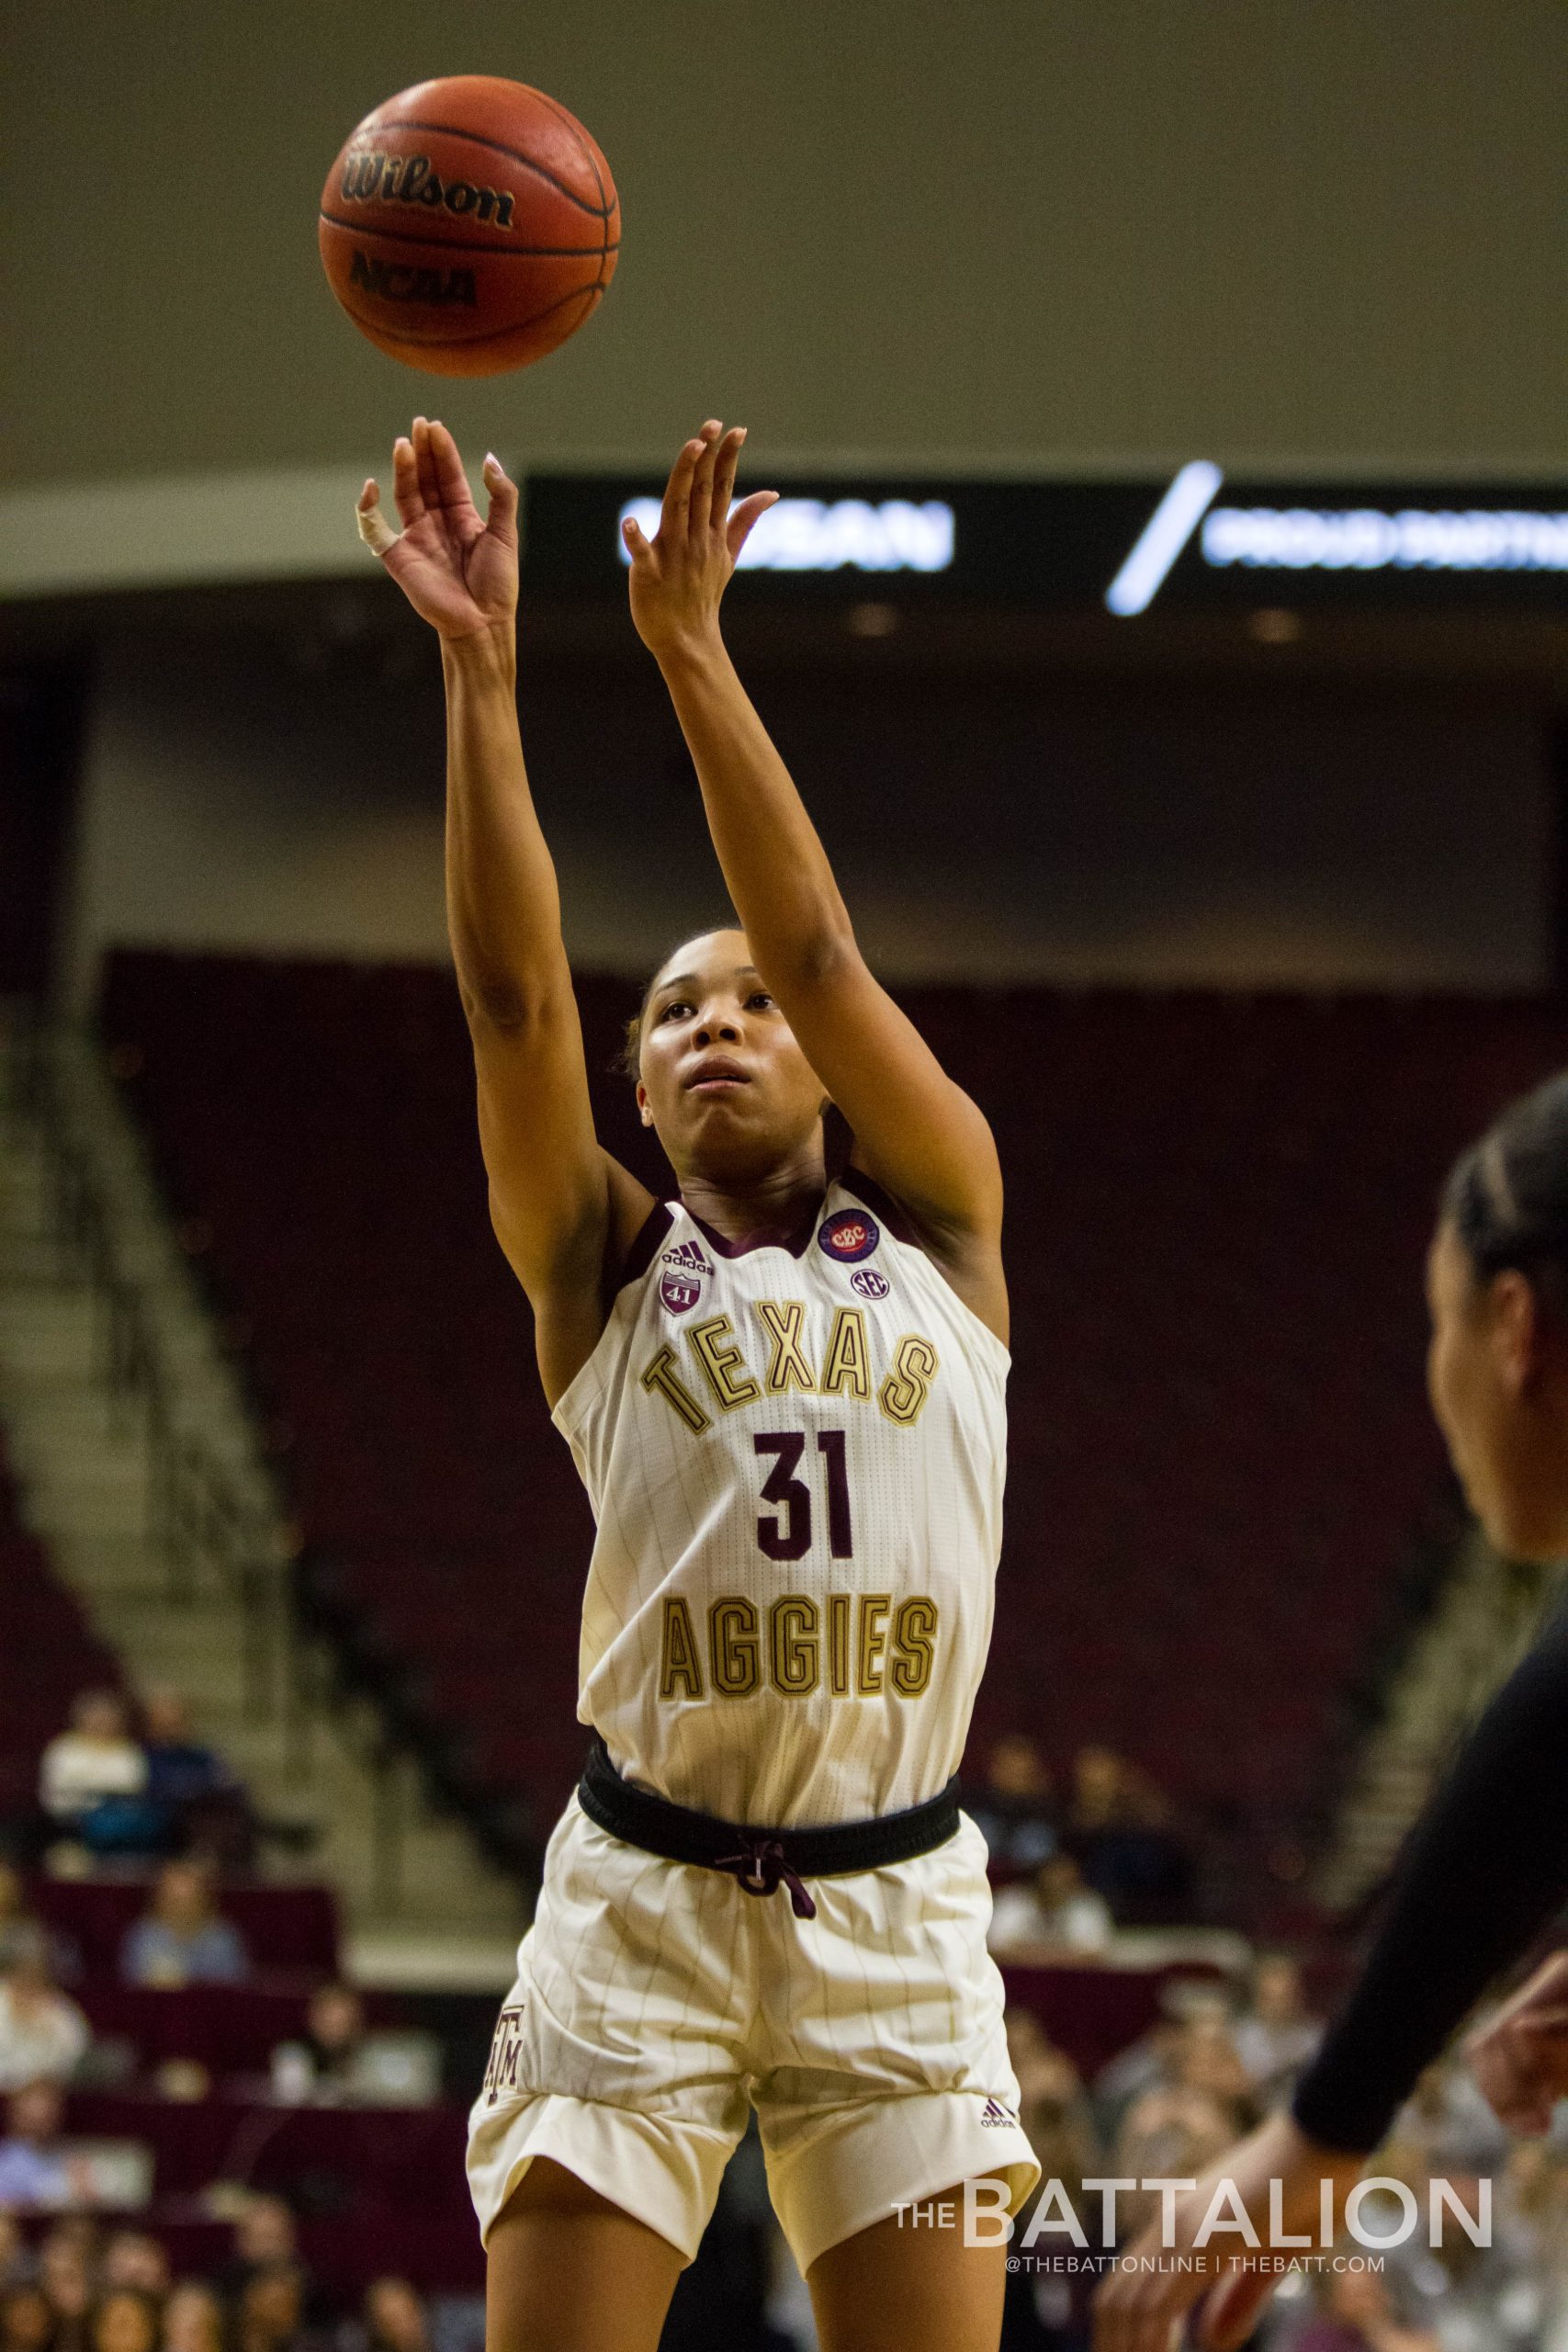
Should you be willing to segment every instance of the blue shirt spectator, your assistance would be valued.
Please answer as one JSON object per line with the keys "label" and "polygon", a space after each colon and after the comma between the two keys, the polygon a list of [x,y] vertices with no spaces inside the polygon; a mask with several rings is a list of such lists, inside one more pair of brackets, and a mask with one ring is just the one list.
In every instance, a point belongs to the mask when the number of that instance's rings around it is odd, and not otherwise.
{"label": "blue shirt spectator", "polygon": [[165,1864],[158,1875],[149,1910],[130,1930],[121,1948],[120,1973],[127,1983],[143,1986],[178,1987],[195,1984],[241,1983],[250,1974],[249,1956],[238,1930],[216,1910],[209,1871],[198,1863],[175,1860]]}

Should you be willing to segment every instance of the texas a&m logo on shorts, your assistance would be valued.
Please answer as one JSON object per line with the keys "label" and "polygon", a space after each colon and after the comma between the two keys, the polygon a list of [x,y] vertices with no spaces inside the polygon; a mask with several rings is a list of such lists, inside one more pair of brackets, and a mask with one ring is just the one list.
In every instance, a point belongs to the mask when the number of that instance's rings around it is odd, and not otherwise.
{"label": "texas a&m logo on shorts", "polygon": [[519,2089],[519,2062],[522,2046],[522,2005],[506,2006],[501,2011],[492,2041],[483,2086],[488,2105],[495,2105],[505,2091]]}
{"label": "texas a&m logo on shorts", "polygon": [[860,1210],[843,1210],[828,1218],[818,1230],[817,1242],[825,1254],[841,1263],[854,1263],[870,1256],[878,1246],[881,1237],[879,1228],[869,1214]]}

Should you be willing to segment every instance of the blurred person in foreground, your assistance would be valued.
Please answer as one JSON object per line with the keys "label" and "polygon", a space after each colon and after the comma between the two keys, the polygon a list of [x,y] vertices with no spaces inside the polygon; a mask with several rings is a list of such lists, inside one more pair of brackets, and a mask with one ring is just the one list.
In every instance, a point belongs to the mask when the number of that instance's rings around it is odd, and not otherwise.
{"label": "blurred person in foreground", "polygon": [[52,2352],[56,2330],[56,2316],[41,2286],[33,2281],[20,2280],[0,2291],[0,2352]]}
{"label": "blurred person in foreground", "polygon": [[306,2312],[315,2312],[318,2287],[300,2256],[298,2218],[286,2198],[267,2192],[255,2192],[246,2199],[234,2222],[232,2248],[229,2260],[216,2272],[211,2282],[231,2311],[235,2307],[252,2280],[260,2275],[287,2270],[301,2279]]}
{"label": "blurred person in foreground", "polygon": [[199,1861],[178,1860],[166,1862],[157,1875],[148,1910],[129,1930],[121,1949],[120,1973],[128,1984],[149,1987],[176,1988],[199,1984],[237,1984],[244,1981],[250,1973],[249,1956],[238,1930],[218,1909],[210,1871]]}
{"label": "blurred person in foreground", "polygon": [[164,2308],[161,2352],[225,2352],[225,2314],[221,2301],[210,2287],[199,2280],[183,2280],[172,2289]]}
{"label": "blurred person in foreground", "polygon": [[365,2352],[431,2352],[430,2319],[423,2301],[407,2278],[388,2276],[374,2280],[365,2292],[362,2308]]}
{"label": "blurred person in foreground", "polygon": [[297,2265],[276,2264],[256,2269],[241,2289],[233,2309],[230,2339],[232,2352],[313,2352],[320,2340],[307,2329],[307,2281]]}
{"label": "blurred person in foreground", "polygon": [[[1100,2291],[1096,2340],[1100,2352],[1165,2352],[1175,2321],[1202,2297],[1197,2340],[1222,2352],[1245,2341],[1273,2281],[1230,2267],[1235,2237],[1200,2251],[1193,2243],[1226,2181],[1267,2246],[1274,2231],[1314,2228],[1323,2182],[1342,2198],[1417,2081],[1499,1971],[1519,1961],[1568,1894],[1568,1612],[1560,1611],[1485,1710],[1409,1840],[1384,1921],[1355,1989],[1297,2087],[1290,2111],[1271,2119],[1174,2202],[1173,2227],[1127,2249],[1134,2256],[1191,2257],[1186,2267],[1120,2270]],[[1568,1555],[1568,1077],[1559,1076],[1511,1105],[1450,1171],[1427,1260],[1428,1394],[1455,1469],[1484,1532],[1500,1556],[1551,1566]],[[1501,2120],[1513,2131],[1545,2132],[1556,2099],[1568,2090],[1568,1954],[1556,1954],[1472,2041],[1474,2074]]]}
{"label": "blurred person in foreground", "polygon": [[103,2291],[88,2316],[86,2331],[86,2352],[160,2352],[160,2304],[154,2298],[132,2287],[118,2286]]}
{"label": "blurred person in foreground", "polygon": [[1056,1852],[1042,1862],[1028,1883],[1006,1887],[996,1896],[987,1941],[993,1955],[1019,1965],[1095,1965],[1106,1959],[1115,1932],[1111,1913],[1103,1897],[1086,1885],[1077,1859],[1066,1852]]}
{"label": "blurred person in foreground", "polygon": [[[1385,2276],[1364,2267],[1324,2273],[1316,2293],[1319,2309],[1300,2335],[1292,2339],[1290,2352],[1440,2352],[1439,2339],[1429,2332],[1404,2324],[1398,2315]],[[1345,2249],[1347,2258],[1367,2259],[1358,2249]]]}
{"label": "blurred person in foreground", "polygon": [[19,1960],[0,1981],[0,2093],[11,2092],[37,2080],[69,2081],[91,2044],[91,2030],[82,2009],[55,1985],[48,1958],[38,1951]]}
{"label": "blurred person in foreground", "polygon": [[98,2282],[103,2292],[125,2288],[161,2304],[170,2290],[170,2267],[168,2256],[161,2241],[143,2231],[125,2228],[115,2232],[106,2243],[98,2270]]}

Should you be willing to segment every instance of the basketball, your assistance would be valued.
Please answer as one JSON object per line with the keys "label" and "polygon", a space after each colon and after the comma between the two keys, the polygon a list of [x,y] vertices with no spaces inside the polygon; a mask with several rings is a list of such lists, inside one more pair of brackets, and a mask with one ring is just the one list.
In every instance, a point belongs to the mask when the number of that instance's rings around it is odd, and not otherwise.
{"label": "basketball", "polygon": [[333,293],[361,332],[384,353],[425,372],[452,377],[487,376],[528,366],[567,341],[597,307],[615,271],[621,210],[608,164],[591,135],[566,108],[536,88],[498,77],[463,75],[423,82],[378,107],[351,133],[328,174],[321,199],[318,242]]}

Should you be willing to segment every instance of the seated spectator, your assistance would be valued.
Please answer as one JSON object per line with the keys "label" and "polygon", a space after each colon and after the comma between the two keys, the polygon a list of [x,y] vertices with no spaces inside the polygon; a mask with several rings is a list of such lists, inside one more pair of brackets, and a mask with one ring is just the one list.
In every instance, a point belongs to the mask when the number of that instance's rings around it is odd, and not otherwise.
{"label": "seated spectator", "polygon": [[77,2212],[62,2219],[51,2227],[39,2254],[39,2276],[54,2313],[56,2352],[83,2352],[86,2320],[93,2296],[97,2257],[97,2226],[88,2213]]}
{"label": "seated spectator", "polygon": [[[212,2284],[227,2305],[235,2303],[251,2279],[263,2272],[288,2269],[304,2275],[299,2258],[297,2222],[292,2208],[283,2197],[259,2192],[245,2199],[234,2223],[232,2254],[229,2261],[215,2274]],[[311,2285],[306,2278],[307,2304],[312,2300]]]}
{"label": "seated spectator", "polygon": [[0,1978],[9,1973],[20,1960],[51,1957],[49,1931],[28,1906],[20,1873],[9,1863],[0,1860]]}
{"label": "seated spectator", "polygon": [[187,2280],[175,2285],[164,2306],[161,2352],[225,2352],[224,2316],[221,2303],[209,2287],[198,2281]]}
{"label": "seated spectator", "polygon": [[1093,1745],[1079,1751],[1074,1761],[1072,1792],[1065,1826],[1066,1840],[1079,1858],[1087,1883],[1106,1899],[1118,1921],[1135,1923],[1170,1918],[1186,1897],[1191,1879],[1191,1862],[1174,1829],[1169,1802],[1145,1773],[1108,1748]]}
{"label": "seated spectator", "polygon": [[1105,1959],[1113,1933],[1112,1917],[1103,1897],[1086,1887],[1077,1860],[1063,1851],[1043,1861],[1029,1883],[1003,1889],[996,1897],[987,1944],[994,1954],[1021,1964],[1092,1965]]}
{"label": "seated spectator", "polygon": [[158,2352],[160,2335],[159,2304],[151,2297],[130,2287],[117,2287],[105,2291],[89,2315],[86,2332],[86,2352]]}
{"label": "seated spectator", "polygon": [[1250,2007],[1235,2023],[1231,2034],[1258,2100],[1267,2109],[1287,2102],[1298,2075],[1314,2053],[1323,2037],[1324,2026],[1308,2013],[1299,1963],[1285,1954],[1261,1955],[1255,1967]]}
{"label": "seated spectator", "polygon": [[964,1792],[964,1807],[985,1836],[992,1872],[1002,1874],[1032,1871],[1056,1850],[1058,1839],[1053,1803],[1051,1776],[1033,1739],[1014,1733],[993,1743],[987,1758],[985,1781],[972,1793]]}
{"label": "seated spectator", "polygon": [[197,1984],[237,1984],[249,1975],[249,1957],[237,1929],[217,1909],[210,1874],[202,1864],[184,1860],[166,1862],[158,1873],[148,1912],[130,1928],[121,1950],[120,1973],[127,1983],[148,1987],[179,1987]]}
{"label": "seated spectator", "polygon": [[379,2033],[367,2029],[362,1997],[352,1986],[334,1982],[319,1987],[310,2001],[305,2036],[278,2045],[271,2055],[273,2097],[285,2103],[359,2103],[367,2105],[421,2103],[434,2094],[439,2053],[427,2036]]}
{"label": "seated spectator", "polygon": [[231,2335],[233,2352],[309,2352],[313,2341],[305,2327],[306,2298],[304,2274],[296,2267],[285,2264],[256,2269],[241,2290],[234,2311]]}
{"label": "seated spectator", "polygon": [[81,2008],[55,1986],[47,1958],[38,1953],[19,1961],[0,1982],[0,2093],[15,2091],[39,2079],[63,2083],[73,2075],[90,2044],[90,2029]]}
{"label": "seated spectator", "polygon": [[77,2201],[84,2187],[78,2169],[60,2143],[63,2109],[61,2094],[54,2084],[39,2082],[13,2092],[7,2104],[6,2134],[0,2142],[0,2210],[17,2211],[59,2210]]}
{"label": "seated spectator", "polygon": [[159,1851],[167,1835],[167,1818],[146,1799],[147,1760],[140,1746],[130,1735],[125,1703],[113,1690],[83,1693],[73,1705],[71,1727],[47,1745],[40,1763],[39,1803],[58,1835],[68,1835],[96,1854],[141,1854]]}
{"label": "seated spectator", "polygon": [[[1247,2077],[1222,2009],[1194,2016],[1180,2030],[1168,2082],[1155,2086],[1134,2100],[1121,2125],[1111,2171],[1136,2179],[1197,2177],[1256,2121]],[[1151,2210],[1140,2200],[1130,2199],[1124,2219],[1127,2234],[1134,2234]],[[1138,2219],[1131,2209],[1139,2203]]]}
{"label": "seated spectator", "polygon": [[246,1870],[254,1858],[254,1825],[245,1791],[217,1750],[194,1737],[187,1705],[173,1690],[160,1689],[150,1692],[142,1707],[143,1746],[147,1765],[147,1795],[168,1819],[173,1841],[180,1851],[199,1852],[229,1869]]}
{"label": "seated spectator", "polygon": [[41,2285],[25,2280],[17,2282],[0,2293],[0,2352],[51,2352],[56,2330],[56,2315]]}
{"label": "seated spectator", "polygon": [[97,2274],[102,2291],[125,2288],[162,2304],[170,2289],[170,2269],[168,2255],[160,2241],[141,2230],[125,2229],[115,2232],[105,2246]]}
{"label": "seated spectator", "polygon": [[428,2314],[420,2295],[405,2278],[388,2277],[374,2280],[366,2291],[363,2303],[366,2352],[431,2352],[431,2331]]}

